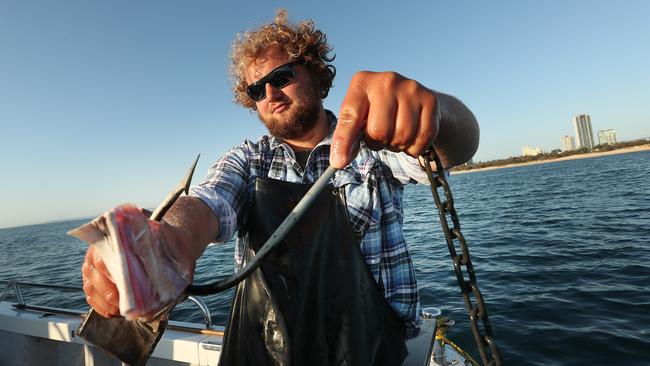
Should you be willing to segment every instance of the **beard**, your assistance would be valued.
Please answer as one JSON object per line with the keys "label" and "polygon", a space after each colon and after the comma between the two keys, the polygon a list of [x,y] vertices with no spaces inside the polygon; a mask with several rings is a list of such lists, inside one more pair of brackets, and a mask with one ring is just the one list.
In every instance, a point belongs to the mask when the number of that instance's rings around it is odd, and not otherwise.
{"label": "beard", "polygon": [[268,130],[271,135],[282,140],[291,140],[299,138],[311,130],[315,125],[319,117],[321,106],[320,98],[313,88],[308,88],[307,92],[292,102],[287,110],[280,116],[265,118],[258,112],[258,117]]}

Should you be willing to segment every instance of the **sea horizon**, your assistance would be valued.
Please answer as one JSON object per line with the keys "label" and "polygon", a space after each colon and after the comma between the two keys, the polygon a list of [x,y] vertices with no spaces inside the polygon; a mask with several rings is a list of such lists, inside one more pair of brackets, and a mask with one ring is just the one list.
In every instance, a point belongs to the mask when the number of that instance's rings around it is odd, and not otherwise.
{"label": "sea horizon", "polygon": [[[450,172],[452,176],[473,173],[496,170],[511,168],[515,168],[552,163],[564,162],[581,159],[588,159],[599,158],[614,155],[638,153],[650,151],[650,145],[639,145],[610,151],[598,152],[593,152],[582,154],[573,155],[561,158],[513,164],[509,164],[498,166],[473,169],[469,170],[455,171]],[[80,220],[90,220],[100,215],[105,211],[94,214],[83,215],[65,218],[59,218],[31,223],[9,226],[0,226],[0,230],[26,227],[38,225],[50,224],[73,221]],[[150,207],[144,207],[147,209],[153,209]],[[113,208],[109,207],[106,210]]]}

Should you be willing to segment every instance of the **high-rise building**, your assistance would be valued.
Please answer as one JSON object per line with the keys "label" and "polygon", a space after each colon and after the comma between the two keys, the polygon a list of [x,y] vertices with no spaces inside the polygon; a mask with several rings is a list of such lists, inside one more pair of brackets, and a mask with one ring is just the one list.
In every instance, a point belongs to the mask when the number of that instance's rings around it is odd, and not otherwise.
{"label": "high-rise building", "polygon": [[588,114],[581,114],[573,116],[573,123],[576,135],[577,149],[586,148],[591,149],[595,146],[590,115]]}
{"label": "high-rise building", "polygon": [[613,145],[617,143],[617,140],[616,131],[612,129],[608,129],[606,130],[602,130],[598,131],[598,136],[599,144],[604,144]]}
{"label": "high-rise building", "polygon": [[568,135],[565,135],[562,139],[563,146],[563,150],[566,151],[576,150],[575,149],[575,141],[573,137]]}

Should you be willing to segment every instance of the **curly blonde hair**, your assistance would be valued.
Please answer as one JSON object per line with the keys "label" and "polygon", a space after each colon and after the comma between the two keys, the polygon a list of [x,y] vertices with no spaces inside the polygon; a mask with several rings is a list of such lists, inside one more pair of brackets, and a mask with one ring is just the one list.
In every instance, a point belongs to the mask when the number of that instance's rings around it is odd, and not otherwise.
{"label": "curly blonde hair", "polygon": [[255,102],[247,95],[246,90],[248,84],[245,79],[245,71],[252,61],[256,59],[261,52],[272,46],[279,46],[281,50],[287,54],[292,61],[297,61],[308,69],[316,88],[320,93],[321,98],[325,98],[328,94],[336,73],[335,67],[328,63],[334,60],[335,55],[330,56],[332,49],[327,43],[326,35],[319,30],[314,28],[314,24],[312,20],[303,21],[295,25],[289,22],[287,11],[279,8],[273,23],[261,25],[257,30],[250,30],[244,33],[239,33],[232,44],[230,71],[233,82],[234,101],[247,108],[255,109]]}

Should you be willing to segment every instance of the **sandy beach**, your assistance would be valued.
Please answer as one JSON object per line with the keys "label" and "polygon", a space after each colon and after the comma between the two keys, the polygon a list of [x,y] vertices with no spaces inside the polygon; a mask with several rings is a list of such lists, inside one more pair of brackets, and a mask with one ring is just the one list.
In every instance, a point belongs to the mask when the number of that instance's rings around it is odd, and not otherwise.
{"label": "sandy beach", "polygon": [[553,159],[539,161],[535,161],[516,164],[511,164],[467,170],[459,171],[452,171],[451,174],[462,174],[483,171],[507,168],[541,164],[570,160],[591,158],[603,156],[621,154],[644,151],[650,150],[650,144],[646,145],[636,146],[609,151],[580,154]]}

